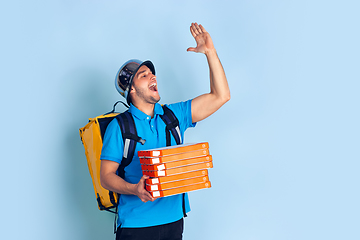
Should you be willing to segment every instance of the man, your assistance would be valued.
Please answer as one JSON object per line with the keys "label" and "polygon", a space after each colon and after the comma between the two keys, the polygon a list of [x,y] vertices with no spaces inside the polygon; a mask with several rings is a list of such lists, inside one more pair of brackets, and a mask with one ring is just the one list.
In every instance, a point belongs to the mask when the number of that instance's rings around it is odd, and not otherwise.
{"label": "man", "polygon": [[[165,135],[165,124],[158,115],[164,114],[163,109],[159,103],[160,97],[158,90],[154,66],[150,61],[140,62],[134,60],[127,63],[121,67],[116,78],[116,85],[118,90],[127,100],[130,105],[129,110],[134,119],[138,135],[146,141],[144,145],[137,143],[133,160],[125,169],[125,179],[117,176],[117,170],[121,161],[123,152],[123,142],[120,129],[116,120],[112,121],[107,128],[104,139],[101,160],[101,183],[104,188],[121,194],[119,202],[119,226],[116,237],[118,239],[182,239],[183,227],[183,206],[186,212],[190,211],[187,195],[183,198],[181,194],[169,197],[154,199],[144,188],[145,180],[149,177],[142,175],[139,159],[136,151],[166,146]],[[187,51],[203,53],[207,57],[210,73],[210,92],[187,101],[168,105],[179,120],[180,130],[182,137],[187,127],[194,127],[196,123],[206,118],[216,111],[230,99],[230,93],[226,77],[210,36],[201,24],[192,23],[190,29],[192,36],[196,39],[197,46],[188,48]]]}

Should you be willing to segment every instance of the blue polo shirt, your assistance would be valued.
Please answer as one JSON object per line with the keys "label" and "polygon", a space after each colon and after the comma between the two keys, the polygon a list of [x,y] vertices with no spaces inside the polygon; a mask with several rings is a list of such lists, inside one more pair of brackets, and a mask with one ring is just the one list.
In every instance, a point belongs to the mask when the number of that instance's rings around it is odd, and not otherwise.
{"label": "blue polo shirt", "polygon": [[[133,228],[154,226],[173,222],[183,218],[182,199],[182,194],[178,195],[160,198],[152,202],[143,203],[136,195],[120,195],[119,206],[119,220],[118,225],[122,227],[131,227]],[[152,118],[141,111],[131,104],[129,110],[133,116],[138,136],[146,140],[144,145],[137,143],[135,153],[132,161],[125,169],[125,181],[135,184],[138,183],[143,174],[137,152],[143,150],[157,148],[166,146],[165,124],[160,117],[164,112],[160,104],[156,103],[154,109],[154,117]],[[108,126],[104,135],[102,152],[100,159],[114,161],[120,164],[123,156],[123,141],[120,128],[115,118]],[[192,123],[191,110],[191,100],[167,105],[174,113],[178,119],[182,139],[184,139],[184,132],[189,127],[193,127],[197,124]],[[190,209],[187,193],[185,199],[185,207],[187,213]],[[177,144],[172,136],[172,146]]]}

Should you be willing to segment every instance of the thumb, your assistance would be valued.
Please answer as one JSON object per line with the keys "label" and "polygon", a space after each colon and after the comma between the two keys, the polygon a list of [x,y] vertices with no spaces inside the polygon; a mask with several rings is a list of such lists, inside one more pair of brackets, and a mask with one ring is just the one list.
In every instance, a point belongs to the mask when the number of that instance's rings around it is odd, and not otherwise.
{"label": "thumb", "polygon": [[149,178],[149,176],[145,175],[143,175],[140,180],[139,183],[144,184],[145,180]]}
{"label": "thumb", "polygon": [[196,48],[192,47],[190,47],[186,50],[189,51],[196,52]]}

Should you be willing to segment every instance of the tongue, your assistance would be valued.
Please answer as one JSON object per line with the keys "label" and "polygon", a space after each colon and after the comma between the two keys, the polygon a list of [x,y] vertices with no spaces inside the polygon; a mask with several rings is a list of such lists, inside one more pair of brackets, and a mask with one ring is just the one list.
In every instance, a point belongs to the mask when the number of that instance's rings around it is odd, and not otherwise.
{"label": "tongue", "polygon": [[155,91],[157,91],[156,86],[152,86],[151,85],[150,90]]}

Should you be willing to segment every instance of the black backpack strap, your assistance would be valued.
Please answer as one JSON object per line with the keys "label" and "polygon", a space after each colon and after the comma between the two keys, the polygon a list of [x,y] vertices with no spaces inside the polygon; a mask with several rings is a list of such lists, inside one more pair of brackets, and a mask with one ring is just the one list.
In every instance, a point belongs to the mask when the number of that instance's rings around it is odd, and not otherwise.
{"label": "black backpack strap", "polygon": [[122,134],[124,145],[123,157],[118,169],[118,175],[124,179],[125,175],[124,168],[130,164],[134,155],[137,142],[143,143],[144,145],[145,141],[137,135],[137,133],[134,120],[130,112],[126,111],[116,116],[116,118],[119,124]]}
{"label": "black backpack strap", "polygon": [[171,142],[170,133],[172,134],[175,140],[177,145],[181,144],[182,142],[180,130],[179,126],[179,122],[177,118],[173,112],[165,105],[163,105],[164,114],[159,116],[161,117],[161,119],[165,122],[166,126],[166,144],[167,146],[171,146]]}
{"label": "black backpack strap", "polygon": [[[118,175],[122,178],[126,177],[125,176],[125,170],[124,172],[125,167],[129,165],[131,162],[135,153],[135,150],[137,142],[139,142],[144,145],[146,140],[145,140],[138,136],[137,133],[135,123],[131,113],[128,111],[126,111],[116,116],[122,135],[124,145],[123,156],[121,163],[118,168]],[[118,206],[116,206],[116,211],[114,223],[114,235],[116,232],[116,226],[117,218]]]}
{"label": "black backpack strap", "polygon": [[[171,146],[171,140],[170,133],[172,134],[175,140],[177,145],[181,144],[182,142],[180,129],[179,124],[179,122],[173,111],[169,109],[166,105],[163,105],[164,114],[160,115],[161,119],[165,122],[166,126],[166,144],[167,146]],[[183,213],[184,217],[188,217],[187,216],[185,208],[185,193],[183,193],[182,196],[183,200],[182,203]]]}

